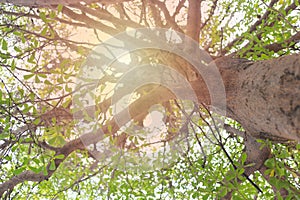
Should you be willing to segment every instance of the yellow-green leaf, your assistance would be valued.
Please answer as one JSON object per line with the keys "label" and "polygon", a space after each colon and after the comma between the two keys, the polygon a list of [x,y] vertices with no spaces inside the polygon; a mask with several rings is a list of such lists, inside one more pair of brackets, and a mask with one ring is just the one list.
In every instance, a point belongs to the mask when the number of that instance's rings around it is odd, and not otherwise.
{"label": "yellow-green leaf", "polygon": [[56,168],[54,160],[51,160],[49,168],[51,170],[55,170]]}

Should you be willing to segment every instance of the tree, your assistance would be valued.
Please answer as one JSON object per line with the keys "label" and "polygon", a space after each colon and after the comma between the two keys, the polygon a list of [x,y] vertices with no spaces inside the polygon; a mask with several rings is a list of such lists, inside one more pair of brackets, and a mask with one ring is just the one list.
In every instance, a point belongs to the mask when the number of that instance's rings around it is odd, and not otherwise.
{"label": "tree", "polygon": [[1,1],[1,85],[1,117],[0,122],[1,176],[0,193],[3,198],[90,199],[100,198],[207,199],[275,199],[292,199],[300,196],[299,190],[300,132],[299,120],[300,112],[299,1],[257,0],[250,5],[247,1],[190,0],[170,1],[149,0],[145,1],[89,1],[11,1]]}

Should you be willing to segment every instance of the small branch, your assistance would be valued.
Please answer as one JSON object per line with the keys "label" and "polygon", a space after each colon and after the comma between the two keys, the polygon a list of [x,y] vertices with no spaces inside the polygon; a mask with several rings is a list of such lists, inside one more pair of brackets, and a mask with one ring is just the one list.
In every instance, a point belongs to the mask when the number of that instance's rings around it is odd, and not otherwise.
{"label": "small branch", "polygon": [[[228,159],[231,164],[235,170],[237,170],[237,166],[234,163],[232,159],[222,143],[221,138],[220,130],[219,130],[218,126],[217,126],[215,121],[208,108],[203,104],[202,104],[203,106],[206,110],[212,120],[214,126],[217,133],[219,137],[218,139],[216,136],[216,134],[213,134],[218,143],[225,155]],[[244,173],[242,174],[251,184],[252,185],[256,188],[258,192],[262,193],[262,191],[257,184],[252,181],[249,177],[250,174],[247,174],[246,168]],[[253,147],[255,148],[259,150],[259,148],[257,148],[257,145],[255,146],[256,145],[253,146],[253,142],[255,145],[255,142],[258,143],[250,136],[253,140],[244,140],[246,141],[250,141],[247,143],[245,142],[245,147],[248,144],[252,145],[251,148],[250,153],[254,150]],[[246,152],[248,156],[249,153],[246,148]]]}
{"label": "small branch", "polygon": [[[263,21],[267,21],[266,20],[271,13],[272,12],[268,9],[267,9],[263,16],[251,26],[247,32],[247,33],[251,33],[255,31],[259,25],[261,25]],[[228,52],[228,50],[232,48],[235,44],[243,39],[243,36],[239,36],[241,37],[238,37],[233,40],[226,46],[221,54],[224,55]],[[272,0],[269,5],[268,7],[270,8],[274,6],[274,4],[278,2],[280,0]],[[243,35],[242,33],[241,35]]]}
{"label": "small branch", "polygon": [[241,130],[236,129],[233,127],[227,124],[224,124],[224,129],[228,132],[234,134],[243,138],[245,138],[245,132],[243,131],[239,131]]}
{"label": "small branch", "polygon": [[214,14],[217,7],[218,0],[214,0],[213,4],[208,15],[207,19],[201,24],[200,29],[200,30],[207,25],[207,24],[210,20]]}
{"label": "small branch", "polygon": [[174,29],[174,30],[179,32],[182,33],[184,32],[182,30],[175,21],[175,18],[171,17],[171,16],[166,6],[166,4],[160,1],[156,0],[149,0],[150,4],[153,4],[158,6],[162,11],[166,20],[168,25]]}

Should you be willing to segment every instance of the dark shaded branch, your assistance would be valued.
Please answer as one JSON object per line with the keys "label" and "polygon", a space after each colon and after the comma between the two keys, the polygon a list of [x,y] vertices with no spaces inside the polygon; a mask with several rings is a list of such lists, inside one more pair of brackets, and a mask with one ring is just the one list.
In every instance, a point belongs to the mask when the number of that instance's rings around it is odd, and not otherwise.
{"label": "dark shaded branch", "polygon": [[264,46],[264,48],[269,50],[272,51],[277,52],[285,48],[290,48],[288,47],[293,46],[300,41],[300,31],[298,32],[290,38],[286,40],[283,42],[279,43],[275,43]]}
{"label": "dark shaded branch", "polygon": [[97,21],[89,17],[84,14],[79,14],[66,7],[65,6],[62,10],[63,14],[65,14],[66,15],[72,19],[77,21],[82,22],[88,25],[88,27],[97,29],[100,31],[113,35],[117,34],[119,31],[114,28],[111,27],[104,24],[99,21]]}
{"label": "dark shaded branch", "polygon": [[101,9],[96,10],[82,5],[72,5],[71,7],[78,9],[83,12],[87,14],[89,14],[99,19],[100,20],[106,20],[112,23],[116,26],[123,26],[124,28],[129,27],[136,28],[140,28],[144,26],[130,20],[121,19],[113,16],[112,14],[105,10],[100,8]]}
{"label": "dark shaded branch", "polygon": [[112,4],[120,3],[125,2],[130,0],[30,0],[32,1],[24,0],[0,0],[0,3],[9,3],[15,5],[21,6],[36,7],[41,7],[56,6],[60,4],[65,6],[75,4],[79,4],[82,2],[86,3],[87,4],[95,3]]}
{"label": "dark shaded branch", "polygon": [[[263,16],[252,25],[247,32],[247,33],[251,33],[255,31],[259,25],[261,25],[265,20],[266,22],[268,17],[271,13],[272,12],[268,9],[267,9]],[[228,50],[232,48],[235,44],[243,39],[243,36],[241,36],[236,38],[228,44],[227,45],[221,53],[223,55],[225,55],[228,51]],[[272,0],[269,5],[268,7],[271,8],[280,0]]]}
{"label": "dark shaded branch", "polygon": [[[245,132],[238,130],[228,125],[225,125],[224,128],[225,128],[227,132],[240,136],[244,138],[244,143],[245,147],[244,151],[247,155],[246,162],[245,160],[244,166],[248,166],[249,167],[244,167],[244,173],[247,177],[254,173],[255,171],[259,170],[263,167],[264,163],[270,156],[271,152],[269,148],[265,146],[265,147],[261,148],[262,145],[256,141],[256,139],[250,135],[245,133]],[[225,197],[221,198],[224,200],[231,199],[233,191],[234,190],[232,190],[227,193]],[[238,178],[238,182],[240,183],[243,181],[239,179]]]}
{"label": "dark shaded branch", "polygon": [[[285,45],[285,42],[296,42],[298,36],[295,35],[296,37],[297,38],[291,39],[296,41],[289,41],[289,39],[284,42],[280,43],[282,44],[276,43],[265,46],[265,48],[269,49],[271,51],[277,52],[281,50],[282,49],[289,47],[293,47],[294,45],[291,46]],[[277,20],[274,21],[268,24],[266,26],[273,27],[275,23],[276,22],[283,20],[290,25],[293,29],[295,31],[298,33],[298,32],[294,26],[287,20],[284,17],[280,12],[271,7],[269,8],[275,12],[279,13]],[[285,10],[285,13],[287,13],[297,8],[297,7],[294,1],[292,4],[288,6]],[[259,32],[261,33],[257,34],[257,38],[260,40],[262,37],[263,32]],[[256,42],[258,41],[254,41],[252,45],[252,46],[258,43]],[[244,47],[247,47],[251,45],[250,42]],[[300,3],[300,0],[297,1]]]}
{"label": "dark shaded branch", "polygon": [[[55,170],[49,170],[50,162],[47,167],[48,171],[48,174],[46,175],[42,172],[37,174],[29,170],[24,171],[20,174],[14,176],[5,182],[1,184],[0,185],[0,196],[2,196],[5,192],[13,189],[17,184],[22,183],[25,181],[29,181],[40,182],[44,180],[48,180],[52,175],[55,171]],[[64,155],[64,159],[55,159],[55,163],[56,169],[60,164],[60,163],[64,161],[67,156],[74,151],[78,149],[84,149],[84,146],[79,138],[68,143],[64,146],[58,151],[57,151],[56,155]]]}
{"label": "dark shaded branch", "polygon": [[[264,46],[263,45],[263,49],[269,50],[270,51],[274,51],[272,52],[276,53],[283,49],[286,49],[294,47],[300,40],[300,32],[298,32],[292,36],[288,39],[282,42],[278,43],[274,43]],[[242,53],[242,56],[246,56],[248,54],[246,53],[254,52],[253,48],[248,50]],[[244,48],[247,48],[250,44],[249,42]],[[243,50],[243,47],[242,49],[236,52],[237,53]],[[258,55],[260,55],[259,53]]]}

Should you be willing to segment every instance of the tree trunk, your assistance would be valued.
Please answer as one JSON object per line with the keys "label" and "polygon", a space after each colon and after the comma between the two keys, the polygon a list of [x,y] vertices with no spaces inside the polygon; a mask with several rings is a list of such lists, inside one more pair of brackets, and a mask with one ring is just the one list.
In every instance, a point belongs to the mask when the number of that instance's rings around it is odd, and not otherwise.
{"label": "tree trunk", "polygon": [[283,142],[287,140],[293,140],[300,141],[300,55],[291,55],[265,61],[251,62],[240,59],[236,59],[225,57],[216,60],[215,62],[221,72],[226,91],[227,107],[227,116],[236,120],[242,125],[245,130],[256,138],[269,139],[274,141]]}

